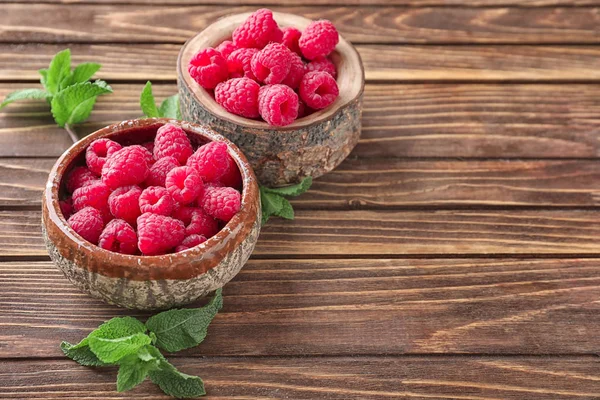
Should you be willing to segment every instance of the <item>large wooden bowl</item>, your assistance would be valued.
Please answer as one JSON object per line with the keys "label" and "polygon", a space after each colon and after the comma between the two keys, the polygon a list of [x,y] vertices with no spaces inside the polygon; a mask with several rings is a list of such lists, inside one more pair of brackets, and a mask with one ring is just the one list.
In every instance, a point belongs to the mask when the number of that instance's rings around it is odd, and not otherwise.
{"label": "large wooden bowl", "polygon": [[[201,124],[206,124],[235,143],[246,155],[261,183],[268,186],[279,186],[296,183],[309,176],[318,177],[332,170],[348,156],[359,140],[361,129],[361,119],[364,84],[364,71],[360,57],[355,48],[342,37],[331,57],[338,71],[337,81],[340,91],[338,99],[330,106],[284,127],[274,127],[264,122],[244,118],[230,113],[217,104],[211,94],[197,84],[190,76],[187,69],[190,60],[197,51],[209,47],[215,47],[222,41],[230,38],[234,29],[251,14],[247,13],[229,16],[219,20],[191,39],[182,47],[178,60],[178,82],[182,115],[185,120]],[[301,30],[312,21],[292,14],[274,13],[274,17],[280,26],[293,26]]]}

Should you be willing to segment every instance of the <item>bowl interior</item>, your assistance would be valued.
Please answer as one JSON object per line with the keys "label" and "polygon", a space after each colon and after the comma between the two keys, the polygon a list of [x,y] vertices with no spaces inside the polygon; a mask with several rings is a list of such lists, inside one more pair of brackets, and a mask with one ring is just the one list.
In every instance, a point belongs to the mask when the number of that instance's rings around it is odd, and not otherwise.
{"label": "bowl interior", "polygon": [[[210,93],[195,82],[188,73],[187,68],[190,60],[199,50],[210,47],[215,47],[224,40],[231,39],[232,32],[252,13],[242,13],[223,18],[210,25],[203,31],[186,42],[179,55],[178,63],[179,77],[183,82],[194,94],[197,100],[203,104],[219,117],[237,124],[252,128],[263,129],[273,128],[265,122],[248,119],[228,112],[218,104]],[[294,130],[328,119],[339,109],[357,98],[364,89],[364,71],[360,57],[355,48],[340,35],[339,42],[330,57],[336,66],[337,70],[337,81],[339,89],[339,95],[335,102],[326,108],[315,112],[305,117],[298,119],[291,124],[283,127],[277,127],[277,131]],[[273,12],[274,18],[281,27],[291,26],[303,30],[312,20],[292,14]]]}

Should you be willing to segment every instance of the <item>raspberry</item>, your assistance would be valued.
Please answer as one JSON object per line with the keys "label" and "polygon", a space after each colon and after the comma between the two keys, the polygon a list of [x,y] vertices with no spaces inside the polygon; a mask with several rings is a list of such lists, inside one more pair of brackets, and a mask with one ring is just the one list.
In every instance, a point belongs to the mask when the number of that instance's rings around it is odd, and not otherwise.
{"label": "raspberry", "polygon": [[84,207],[68,219],[68,223],[71,228],[86,240],[96,245],[104,227],[103,218],[100,211],[92,207]]}
{"label": "raspberry", "polygon": [[256,80],[251,68],[251,61],[253,57],[260,50],[253,48],[242,48],[237,50],[236,50],[230,54],[227,60],[228,72],[230,78],[235,78],[246,77],[251,79]]}
{"label": "raspberry", "polygon": [[73,206],[74,210],[77,212],[87,207],[92,207],[100,212],[105,222],[108,222],[111,218],[111,216],[108,204],[108,200],[110,193],[110,189],[103,183],[99,181],[88,184],[78,189],[72,194]]}
{"label": "raspberry", "polygon": [[66,187],[69,193],[73,193],[77,189],[99,179],[92,171],[85,167],[81,166],[75,168],[67,175],[66,182]]}
{"label": "raspberry", "polygon": [[298,112],[298,95],[289,87],[282,84],[276,85],[269,85],[261,87],[259,94],[259,111],[262,118],[271,125],[278,126],[283,126],[291,124],[297,118]]}
{"label": "raspberry", "polygon": [[290,71],[286,77],[281,83],[294,89],[298,88],[299,85],[306,71],[304,63],[300,57],[294,53],[290,53],[291,55]]}
{"label": "raspberry", "polygon": [[220,177],[224,175],[228,167],[228,159],[229,155],[227,149],[227,145],[222,142],[211,142],[198,148],[194,154],[188,159],[187,165],[196,169],[205,183],[217,181]]}
{"label": "raspberry", "polygon": [[224,186],[232,187],[237,189],[241,189],[242,185],[242,179],[240,171],[237,165],[234,160],[230,157],[228,157],[228,165],[226,173],[221,177],[219,179],[220,183]]}
{"label": "raspberry", "polygon": [[184,130],[172,124],[166,124],[159,128],[155,137],[154,158],[158,160],[164,157],[174,157],[183,166],[193,152],[193,148],[187,135]]}
{"label": "raspberry", "polygon": [[60,210],[63,215],[65,219],[69,219],[73,211],[72,198],[68,198],[65,200],[59,201]]}
{"label": "raspberry", "polygon": [[264,82],[266,84],[275,84],[280,83],[285,79],[289,72],[292,59],[291,53],[287,47],[279,43],[271,43],[252,57],[251,62],[251,68],[254,75],[260,82]]}
{"label": "raspberry", "polygon": [[217,221],[212,217],[205,213],[201,208],[193,207],[182,207],[173,213],[173,217],[183,222],[186,230],[186,235],[198,234],[203,236],[210,237],[217,233],[219,229]]}
{"label": "raspberry", "polygon": [[137,221],[138,229],[138,249],[145,255],[158,255],[163,254],[181,244],[185,236],[185,228],[183,223],[176,219],[167,216],[149,213],[145,213],[140,216]]}
{"label": "raspberry", "polygon": [[208,187],[202,199],[202,207],[205,212],[217,219],[227,222],[241,209],[241,196],[239,192],[232,188],[228,187]]}
{"label": "raspberry", "polygon": [[139,203],[139,199],[143,189],[137,186],[133,185],[118,188],[111,193],[108,199],[108,203],[111,214],[116,218],[121,219],[132,225],[135,225],[137,219],[141,214]]}
{"label": "raspberry", "polygon": [[240,25],[233,32],[232,37],[234,44],[239,48],[256,48],[261,49],[270,42],[280,42],[282,38],[282,33],[273,17],[271,10],[265,9],[259,9],[252,14]]}
{"label": "raspberry", "polygon": [[143,190],[139,199],[139,208],[142,213],[151,212],[151,213],[169,216],[172,212],[173,208],[173,200],[166,189],[164,187],[156,186],[152,186]]}
{"label": "raspberry", "polygon": [[215,48],[217,49],[215,50],[219,51],[224,58],[227,59],[232,52],[236,50],[237,50],[237,48],[233,42],[229,40],[225,40]]}
{"label": "raspberry", "polygon": [[173,157],[168,156],[159,159],[150,169],[148,177],[145,182],[147,186],[165,186],[165,182],[167,174],[173,169],[180,166],[179,162]]}
{"label": "raspberry", "polygon": [[256,118],[259,116],[258,109],[258,94],[260,87],[258,83],[248,78],[236,78],[223,82],[219,83],[215,89],[215,100],[226,110],[231,113],[249,118]]}
{"label": "raspberry", "polygon": [[181,252],[199,245],[207,240],[207,238],[201,235],[194,234],[189,236],[184,239],[180,245],[176,247],[175,252]]}
{"label": "raspberry", "polygon": [[303,101],[299,100],[298,115],[297,119],[303,118],[311,113],[309,108],[305,105]]}
{"label": "raspberry", "polygon": [[320,71],[315,71],[313,72],[308,72],[303,78],[300,84],[299,91],[300,96],[307,106],[313,109],[322,109],[333,103],[339,95],[339,90],[335,79],[328,73]]}
{"label": "raspberry", "polygon": [[324,57],[319,57],[306,65],[306,72],[318,71],[322,71],[330,74],[334,79],[337,77],[337,73],[335,64],[328,58]]}
{"label": "raspberry", "polygon": [[97,175],[100,175],[103,167],[107,159],[113,154],[122,149],[121,145],[109,139],[104,138],[96,140],[90,144],[86,150],[86,164],[91,171]]}
{"label": "raspberry", "polygon": [[123,220],[119,219],[116,219],[109,222],[104,229],[99,237],[98,246],[102,248],[113,252],[132,255],[137,252],[137,234],[130,224]]}
{"label": "raspberry", "polygon": [[166,188],[173,199],[181,204],[190,204],[202,193],[204,184],[201,177],[194,168],[187,166],[183,166],[172,169],[167,175],[165,183]]}
{"label": "raspberry", "polygon": [[154,150],[154,146],[155,146],[153,141],[149,142],[146,142],[141,145],[141,146],[145,148],[152,154],[153,154]]}
{"label": "raspberry", "polygon": [[283,34],[281,43],[287,47],[291,51],[299,55],[302,55],[299,46],[298,42],[301,36],[301,31],[293,27],[286,27],[281,29]]}
{"label": "raspberry", "polygon": [[137,145],[123,148],[115,153],[107,159],[102,171],[102,181],[110,188],[115,189],[119,187],[139,184],[143,182],[147,177],[149,173],[149,165],[148,158],[149,152],[142,146]]}
{"label": "raspberry", "polygon": [[319,57],[324,57],[330,54],[335,48],[339,40],[339,35],[334,25],[328,20],[312,21],[303,31],[298,43],[304,57],[309,60],[313,60]]}
{"label": "raspberry", "polygon": [[146,147],[142,145],[132,145],[128,147],[133,147],[138,149],[144,155],[149,167],[154,164],[156,160],[155,160],[152,152]]}
{"label": "raspberry", "polygon": [[227,79],[228,78],[227,63],[225,58],[218,51],[213,48],[205,48],[207,49],[200,50],[190,61],[188,68],[190,75],[199,85],[206,89],[214,89],[217,84]]}

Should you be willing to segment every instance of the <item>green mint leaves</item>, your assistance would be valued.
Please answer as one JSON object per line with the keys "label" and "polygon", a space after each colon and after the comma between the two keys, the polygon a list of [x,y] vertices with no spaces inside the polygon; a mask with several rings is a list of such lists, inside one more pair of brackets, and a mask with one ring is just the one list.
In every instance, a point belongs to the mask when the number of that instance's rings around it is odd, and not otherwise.
{"label": "green mint leaves", "polygon": [[112,88],[105,82],[101,80],[89,82],[92,76],[100,69],[101,65],[96,63],[83,63],[71,70],[71,51],[67,49],[56,54],[47,69],[38,70],[41,76],[40,82],[45,89],[25,89],[10,93],[0,105],[0,109],[15,101],[29,99],[46,99],[51,106],[51,111],[56,123],[62,127],[83,122],[89,117],[95,104],[97,97],[104,94],[112,93]]}
{"label": "green mint leaves", "polygon": [[121,392],[133,389],[148,377],[168,395],[179,398],[193,398],[205,395],[205,389],[201,378],[179,372],[161,353],[159,349],[172,352],[196,346],[202,342],[206,336],[209,325],[222,306],[222,292],[219,288],[206,306],[194,309],[175,309],[161,313],[149,318],[145,325],[134,317],[116,317],[104,323],[76,345],[62,341],[61,348],[65,355],[81,365],[95,367],[111,365],[118,365],[117,390]]}
{"label": "green mint leaves", "polygon": [[163,101],[160,107],[156,106],[155,100],[152,89],[152,83],[148,80],[140,96],[140,106],[145,116],[149,118],[168,118],[182,120],[179,107],[178,95],[174,95],[167,98]]}
{"label": "green mint leaves", "polygon": [[287,219],[294,219],[294,211],[289,201],[283,196],[290,197],[295,197],[307,191],[312,184],[312,178],[307,176],[300,184],[278,188],[268,188],[260,185],[260,193],[262,209],[262,224],[264,225],[271,216],[278,216]]}

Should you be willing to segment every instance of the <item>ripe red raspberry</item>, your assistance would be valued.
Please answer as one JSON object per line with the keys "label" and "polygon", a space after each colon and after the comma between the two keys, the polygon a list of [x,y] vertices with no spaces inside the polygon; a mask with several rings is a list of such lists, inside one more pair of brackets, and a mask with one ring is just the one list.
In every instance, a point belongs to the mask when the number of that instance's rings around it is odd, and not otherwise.
{"label": "ripe red raspberry", "polygon": [[232,52],[229,56],[227,60],[228,72],[230,78],[235,78],[246,77],[253,80],[256,80],[256,78],[252,72],[251,65],[251,61],[253,57],[260,50],[253,48],[241,48]]}
{"label": "ripe red raspberry", "polygon": [[148,152],[144,147],[138,145],[136,146],[128,146],[118,151],[108,158],[102,170],[102,181],[110,188],[115,189],[119,187],[139,184],[143,182],[147,177],[149,173]]}
{"label": "ripe red raspberry", "polygon": [[154,164],[156,160],[154,158],[153,154],[147,147],[140,145],[131,145],[130,148],[132,147],[136,148],[143,153],[145,157],[149,167],[153,165]]}
{"label": "ripe red raspberry", "polygon": [[237,50],[237,48],[233,42],[229,40],[225,40],[216,47],[216,50],[220,52],[221,54],[226,60],[233,51]]}
{"label": "ripe red raspberry", "polygon": [[297,119],[303,118],[311,113],[311,110],[305,105],[303,101],[299,100],[298,116]]}
{"label": "ripe red raspberry", "polygon": [[236,189],[241,189],[242,185],[242,179],[241,174],[239,168],[235,162],[232,157],[228,157],[228,165],[227,170],[225,174],[219,178],[219,182],[224,186],[232,187]]}
{"label": "ripe red raspberry", "polygon": [[109,195],[108,202],[111,214],[116,218],[124,220],[131,225],[135,225],[137,219],[141,214],[139,204],[139,200],[142,190],[139,186],[132,185],[118,188]]}
{"label": "ripe red raspberry", "polygon": [[108,204],[108,200],[110,193],[110,189],[102,182],[98,181],[89,184],[78,189],[72,194],[73,206],[74,210],[77,212],[87,207],[92,207],[98,210],[102,215],[105,222],[107,222],[111,219],[111,215]]}
{"label": "ripe red raspberry", "polygon": [[165,182],[167,191],[175,201],[181,204],[189,204],[196,200],[203,190],[204,185],[201,177],[193,167],[185,166],[175,168],[168,173]]}
{"label": "ripe red raspberry", "polygon": [[150,141],[152,142],[146,142],[141,145],[141,146],[145,148],[152,154],[153,154],[154,150],[154,141]]}
{"label": "ripe red raspberry", "polygon": [[207,238],[201,235],[194,234],[186,237],[179,246],[176,247],[175,252],[181,252],[199,245],[207,240]]}
{"label": "ripe red raspberry", "polygon": [[74,214],[68,219],[68,223],[71,228],[86,240],[96,245],[104,227],[103,217],[99,211],[92,207],[85,207]]}
{"label": "ripe red raspberry", "polygon": [[241,209],[241,196],[239,192],[232,188],[228,187],[208,187],[202,199],[202,207],[205,212],[217,219],[227,222]]}
{"label": "ripe red raspberry", "polygon": [[114,219],[107,224],[99,237],[98,246],[102,248],[113,252],[132,255],[137,252],[137,234],[130,224],[123,220],[119,219]]}
{"label": "ripe red raspberry", "polygon": [[312,21],[304,30],[299,40],[299,46],[305,58],[309,60],[313,60],[319,57],[324,57],[330,54],[335,48],[339,40],[339,35],[334,25],[328,20]]}
{"label": "ripe red raspberry", "polygon": [[227,170],[229,164],[228,159],[229,155],[227,149],[227,145],[222,142],[211,142],[198,148],[194,154],[188,159],[187,165],[196,169],[205,183],[214,182],[224,175]]}
{"label": "ripe red raspberry", "polygon": [[98,177],[91,171],[85,167],[82,166],[74,168],[67,176],[66,181],[66,187],[69,193],[73,193],[77,189],[90,183],[98,180]]}
{"label": "ripe red raspberry", "polygon": [[146,186],[165,186],[165,182],[167,174],[173,169],[180,166],[179,162],[173,157],[168,156],[159,159],[155,164],[150,167],[149,175],[145,182]]}
{"label": "ripe red raspberry", "polygon": [[186,230],[186,235],[198,234],[207,237],[211,237],[219,231],[218,223],[215,219],[204,212],[201,208],[195,207],[182,207],[173,213],[173,217],[183,222]]}
{"label": "ripe red raspberry", "polygon": [[109,139],[103,138],[91,143],[86,150],[86,164],[91,171],[97,175],[100,175],[103,167],[107,159],[113,154],[122,149],[121,145]]}
{"label": "ripe red raspberry", "polygon": [[200,50],[190,61],[188,68],[190,75],[199,85],[206,89],[213,89],[218,83],[228,79],[227,64],[226,59],[218,51],[213,48],[205,48],[207,49]]}
{"label": "ripe red raspberry", "polygon": [[262,48],[270,42],[280,42],[282,37],[282,33],[273,17],[271,10],[265,9],[259,9],[252,14],[240,25],[235,29],[232,35],[234,44],[239,48]]}
{"label": "ripe red raspberry", "polygon": [[335,79],[328,73],[320,71],[316,71],[314,72],[308,72],[303,78],[300,84],[299,91],[300,96],[307,106],[316,110],[325,108],[335,101],[339,94],[339,90]]}
{"label": "ripe red raspberry", "polygon": [[187,135],[184,130],[179,127],[172,124],[166,124],[158,129],[155,139],[154,158],[158,160],[164,157],[174,157],[182,166],[193,152],[193,148]]}
{"label": "ripe red raspberry", "polygon": [[65,219],[69,219],[73,211],[72,198],[66,198],[68,199],[59,201],[60,210],[63,215]]}
{"label": "ripe red raspberry", "polygon": [[304,63],[300,57],[294,53],[290,53],[292,57],[291,56],[290,70],[287,76],[282,82],[282,84],[287,85],[293,89],[297,89],[306,71]]}
{"label": "ripe red raspberry", "polygon": [[231,113],[249,118],[256,118],[259,116],[258,109],[258,94],[260,87],[258,83],[248,78],[236,78],[223,82],[219,83],[215,89],[215,100],[226,110]]}
{"label": "ripe red raspberry", "polygon": [[263,49],[254,55],[251,60],[251,66],[253,74],[260,82],[264,82],[266,84],[277,84],[282,82],[288,74],[290,70],[290,65],[292,61],[292,54],[287,47],[279,43],[270,43]]}
{"label": "ripe red raspberry", "polygon": [[156,186],[152,186],[143,190],[139,199],[139,208],[142,213],[151,212],[151,213],[169,216],[173,210],[173,200],[168,191],[164,187]]}
{"label": "ripe red raspberry", "polygon": [[185,228],[183,223],[176,219],[167,216],[149,213],[145,213],[140,216],[137,221],[138,231],[138,249],[145,255],[157,255],[164,254],[181,244],[185,236]]}
{"label": "ripe red raspberry", "polygon": [[301,31],[293,27],[286,27],[281,29],[283,34],[281,43],[287,47],[291,51],[301,56],[302,54],[298,42],[301,36]]}
{"label": "ripe red raspberry", "polygon": [[335,79],[337,76],[337,72],[335,64],[328,58],[324,57],[319,57],[306,65],[306,72],[319,71],[327,72]]}
{"label": "ripe red raspberry", "polygon": [[271,125],[276,126],[283,126],[291,124],[297,118],[298,112],[298,95],[288,86],[281,84],[269,85],[261,87],[259,94],[259,111],[262,118]]}

